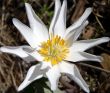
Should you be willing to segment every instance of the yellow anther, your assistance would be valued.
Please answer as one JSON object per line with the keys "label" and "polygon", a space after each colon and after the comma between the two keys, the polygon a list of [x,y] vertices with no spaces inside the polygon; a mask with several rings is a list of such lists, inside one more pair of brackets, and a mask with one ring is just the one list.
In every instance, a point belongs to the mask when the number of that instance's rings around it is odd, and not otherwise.
{"label": "yellow anther", "polygon": [[44,57],[44,61],[49,62],[51,62],[52,65],[56,65],[57,64],[66,58],[66,56],[69,52],[69,49],[66,43],[66,41],[59,36],[58,35],[54,37],[53,37],[50,39],[46,41],[41,43],[41,47],[39,51],[38,52]]}

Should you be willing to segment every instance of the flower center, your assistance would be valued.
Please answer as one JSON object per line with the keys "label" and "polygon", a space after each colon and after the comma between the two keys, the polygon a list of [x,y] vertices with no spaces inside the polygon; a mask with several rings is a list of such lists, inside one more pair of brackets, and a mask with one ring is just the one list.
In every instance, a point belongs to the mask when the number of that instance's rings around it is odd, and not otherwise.
{"label": "flower center", "polygon": [[41,43],[41,47],[38,52],[44,57],[44,61],[49,62],[51,62],[52,65],[58,64],[60,62],[65,59],[68,53],[69,53],[69,49],[67,45],[66,41],[59,36],[58,35],[54,37],[53,37],[50,39],[46,41]]}

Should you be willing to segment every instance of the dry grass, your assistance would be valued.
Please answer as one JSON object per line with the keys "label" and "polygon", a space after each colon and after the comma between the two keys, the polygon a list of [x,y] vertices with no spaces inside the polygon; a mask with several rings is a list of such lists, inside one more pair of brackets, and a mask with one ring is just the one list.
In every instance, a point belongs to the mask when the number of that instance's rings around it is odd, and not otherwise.
{"label": "dry grass", "polygon": [[[0,12],[1,10],[0,17],[0,46],[12,46],[23,45],[27,44],[23,37],[21,35],[13,25],[11,20],[14,16],[15,17],[19,19],[23,22],[27,24],[28,24],[26,15],[24,7],[24,1],[22,0],[1,0],[0,3]],[[15,90],[24,78],[24,77],[26,74],[27,70],[30,66],[30,64],[28,64],[21,59],[15,56],[16,55],[11,55],[3,53],[1,54],[0,55],[0,93],[14,93],[18,93],[12,88],[15,88]],[[106,91],[108,91],[110,87],[109,79],[110,75],[105,72],[101,71],[96,71],[98,70],[87,67],[86,69],[82,66],[80,66],[78,67],[82,70],[81,74],[82,73],[84,77],[88,82],[93,93],[110,93]],[[33,8],[37,11],[37,13],[47,26],[48,26],[52,17],[53,11],[53,1],[47,0],[24,0],[32,4]],[[67,1],[69,2],[67,23],[68,25],[70,24],[80,16],[82,12],[85,8],[85,5],[88,5],[93,6],[96,1],[95,0],[91,0],[93,1],[92,3],[90,0],[86,0],[89,2],[82,2],[83,4],[82,9],[79,14],[76,6],[76,9],[74,9],[74,5],[71,4],[72,1],[72,4],[74,0]],[[94,16],[98,16],[93,13],[91,18],[93,19],[92,22],[90,18],[90,23],[89,28],[94,28],[96,32],[95,31],[95,36],[93,35],[89,35],[92,33],[83,33],[82,37],[79,37],[85,39],[98,37],[105,36],[103,35],[107,32],[108,34],[108,30],[105,28],[102,29],[97,21]],[[97,75],[97,73],[100,74],[100,77],[104,77],[105,79],[106,80],[99,81]],[[109,47],[106,47],[105,49],[106,51],[100,49],[98,50],[102,52],[100,53],[107,53],[105,52],[108,51],[109,54],[110,52],[107,48]],[[94,49],[90,51],[91,53],[95,54],[95,49]],[[79,6],[78,4],[78,0],[76,0],[76,5]],[[100,9],[99,8],[97,9],[98,13],[99,15],[100,13],[98,9]],[[75,14],[72,12],[76,10]],[[10,92],[10,88],[12,87],[11,92]],[[100,0],[102,1],[108,1],[106,0]],[[107,2],[105,2],[105,6],[107,6],[106,3]],[[101,67],[99,63],[98,65],[100,67]],[[98,83],[102,84],[100,85],[100,87]],[[97,24],[97,28],[95,27]],[[106,16],[107,15],[103,16],[106,17]],[[89,70],[89,71],[87,71],[85,70]],[[98,30],[101,29],[100,31]],[[94,31],[89,31],[92,32]],[[90,71],[91,71],[91,73],[89,72]],[[77,17],[76,15],[77,13]],[[105,44],[104,46],[106,46]],[[83,93],[82,91],[81,93]],[[47,20],[48,19],[50,20]],[[100,23],[101,25],[101,22]],[[86,36],[88,37],[85,37]]]}

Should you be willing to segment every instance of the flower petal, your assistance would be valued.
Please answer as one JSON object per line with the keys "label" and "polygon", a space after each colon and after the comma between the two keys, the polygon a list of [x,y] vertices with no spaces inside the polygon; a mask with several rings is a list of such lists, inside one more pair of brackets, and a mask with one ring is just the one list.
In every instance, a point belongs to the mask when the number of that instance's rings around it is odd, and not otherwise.
{"label": "flower petal", "polygon": [[74,83],[75,81],[82,89],[88,93],[89,93],[89,87],[88,86],[82,77],[76,65],[71,64],[63,61],[63,62],[60,63],[60,69],[61,73],[66,73],[73,81],[74,79]]}
{"label": "flower petal", "polygon": [[27,26],[18,20],[19,19],[13,18],[13,21],[12,19],[14,26],[15,24],[15,26],[20,32],[24,37],[30,45],[31,47],[36,48],[38,47],[38,41],[35,36],[32,32],[32,30]]}
{"label": "flower petal", "polygon": [[30,46],[19,46],[15,47],[7,46],[3,46],[5,47],[0,47],[0,51],[3,52],[7,53],[14,54],[20,57],[26,61],[28,62],[33,61],[35,61],[35,59],[31,56],[27,54],[28,53],[24,51],[23,48],[25,48],[30,51],[31,50],[32,50]]}
{"label": "flower petal", "polygon": [[48,30],[46,26],[44,24],[36,14],[32,8],[30,4],[26,3],[25,4],[26,10],[29,22],[34,34],[35,34],[37,38],[36,39],[40,40],[38,41],[39,43],[48,39],[49,37]]}
{"label": "flower petal", "polygon": [[41,71],[43,69],[49,68],[52,68],[51,62],[47,62],[43,61],[40,63],[42,63],[41,67]]}
{"label": "flower petal", "polygon": [[74,29],[75,29],[82,25],[83,23],[83,21],[84,23],[92,11],[92,8],[87,8],[81,17],[74,23],[69,27],[67,28],[66,33],[67,34],[72,31],[74,31]]}
{"label": "flower petal", "polygon": [[58,83],[58,81],[61,75],[60,72],[58,65],[53,66],[47,73],[46,71],[47,78],[48,78],[51,85],[51,90],[54,90],[52,91],[56,90]]}
{"label": "flower petal", "polygon": [[60,0],[55,0],[55,6],[54,15],[50,25],[49,32],[50,34],[53,33],[53,29],[58,18],[59,12],[60,12],[61,4]]}
{"label": "flower petal", "polygon": [[27,53],[28,54],[34,58],[38,61],[42,61],[41,62],[43,61],[43,57],[39,54],[37,50],[34,50],[30,52],[28,51],[26,51]]}
{"label": "flower petal", "polygon": [[71,50],[73,51],[77,51],[75,52],[80,51],[84,51],[90,48],[98,45],[99,44],[104,43],[109,41],[110,39],[109,37],[104,37],[95,39],[86,40],[82,40],[74,42],[72,46],[71,45]]}
{"label": "flower petal", "polygon": [[[62,37],[63,37],[66,29],[66,18],[67,4],[67,0],[63,0],[63,5],[62,5],[60,13],[55,25],[54,30],[54,35],[58,35]],[[59,28],[59,26],[60,26],[60,27]]]}
{"label": "flower petal", "polygon": [[68,41],[68,45],[71,46],[75,40],[77,40],[82,31],[84,30],[85,26],[89,25],[88,24],[88,21],[87,21],[80,26],[69,33],[64,37],[66,41],[67,40]]}
{"label": "flower petal", "polygon": [[67,57],[66,60],[69,61],[75,62],[80,61],[96,61],[101,62],[102,58],[100,56],[96,56],[85,52],[77,52],[71,51]]}
{"label": "flower petal", "polygon": [[22,83],[18,88],[18,91],[21,91],[22,90],[29,85],[29,84],[38,79],[40,79],[47,70],[40,70],[41,64],[37,64],[37,65],[32,66],[27,73],[26,78],[25,79]]}
{"label": "flower petal", "polygon": [[[101,62],[103,58],[100,56],[93,55],[85,52],[79,52],[81,56],[82,55],[84,57],[85,57],[84,61],[90,61],[88,60],[93,61]],[[82,61],[83,61],[83,60],[82,59]]]}

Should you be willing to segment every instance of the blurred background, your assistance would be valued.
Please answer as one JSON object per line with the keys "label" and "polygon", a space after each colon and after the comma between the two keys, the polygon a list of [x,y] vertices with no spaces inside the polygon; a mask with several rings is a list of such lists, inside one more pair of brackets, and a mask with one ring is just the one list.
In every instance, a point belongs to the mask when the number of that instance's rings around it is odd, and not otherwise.
{"label": "blurred background", "polygon": [[[31,4],[36,13],[43,21],[47,26],[48,28],[51,21],[54,11],[54,0],[0,0],[0,46],[15,46],[26,45],[27,43],[20,33],[19,32],[14,26],[12,23],[12,18],[17,18],[20,20],[24,23],[28,25],[28,20],[26,15],[25,6],[25,2],[27,2]],[[79,39],[89,39],[107,36],[108,37],[110,37],[110,0],[67,0],[68,4],[67,17],[67,27],[73,23],[83,14],[84,10],[88,7],[93,7],[93,11],[91,15],[89,16],[88,21],[89,19],[89,24],[84,30]],[[101,55],[104,59],[102,63],[92,62],[83,62],[76,64],[78,66],[83,77],[89,85],[91,93],[110,93],[110,42],[109,42],[97,46],[88,50],[87,52],[97,55]],[[36,64],[36,62],[28,63],[27,63],[18,57],[17,56],[4,53],[3,53],[1,54],[0,55],[0,93],[18,93],[16,90],[17,88],[23,80],[26,75],[27,71],[31,65]],[[28,87],[19,93],[52,93],[49,88],[47,83],[44,83],[48,80],[45,77],[41,79],[34,82]],[[84,91],[79,88],[74,82],[70,80],[65,76],[64,77],[64,81],[59,82],[59,90],[55,92],[58,93],[84,93]]]}

